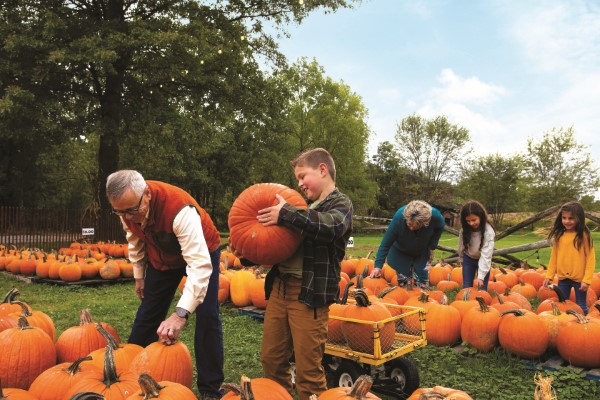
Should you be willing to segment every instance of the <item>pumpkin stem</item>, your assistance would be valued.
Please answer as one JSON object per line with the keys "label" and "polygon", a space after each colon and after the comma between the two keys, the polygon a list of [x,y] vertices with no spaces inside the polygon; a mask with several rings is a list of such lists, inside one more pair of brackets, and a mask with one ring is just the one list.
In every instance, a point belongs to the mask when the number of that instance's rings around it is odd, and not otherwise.
{"label": "pumpkin stem", "polygon": [[32,314],[27,305],[24,303],[20,301],[13,301],[12,304],[16,304],[20,306],[22,310],[20,315],[26,317],[31,316]]}
{"label": "pumpkin stem", "polygon": [[552,311],[552,315],[557,316],[561,315],[561,312],[557,304],[553,301],[551,301]]}
{"label": "pumpkin stem", "polygon": [[429,301],[429,295],[423,290],[422,290],[420,295],[418,299],[419,302],[426,303]]}
{"label": "pumpkin stem", "polygon": [[346,286],[343,293],[342,299],[337,299],[336,303],[341,304],[347,304],[347,300],[349,295],[349,291],[350,287],[354,285],[354,282],[349,282]]}
{"label": "pumpkin stem", "polygon": [[502,296],[496,291],[495,290],[493,291],[498,300],[499,304],[504,304],[504,300]]}
{"label": "pumpkin stem", "polygon": [[448,301],[449,301],[447,296],[444,293],[441,298],[441,300],[440,304],[444,305],[448,305]]}
{"label": "pumpkin stem", "polygon": [[428,391],[430,392],[426,392],[422,393],[419,397],[419,400],[428,400],[447,399],[446,395],[432,391]]}
{"label": "pumpkin stem", "polygon": [[510,310],[506,310],[504,311],[499,315],[503,316],[506,314],[513,314],[517,316],[522,316],[525,314],[522,310],[518,309],[512,309]]}
{"label": "pumpkin stem", "polygon": [[479,304],[481,313],[482,312],[489,312],[489,308],[486,303],[482,296],[477,296],[476,299]]}
{"label": "pumpkin stem", "polygon": [[240,395],[241,391],[241,388],[239,384],[228,383],[224,383],[220,386],[220,390],[227,390],[232,392],[236,395]]}
{"label": "pumpkin stem", "polygon": [[557,294],[559,302],[561,303],[565,303],[565,297],[562,291],[557,285],[552,284],[548,286],[551,289]]}
{"label": "pumpkin stem", "polygon": [[241,380],[241,388],[240,399],[243,400],[255,400],[254,394],[253,394],[251,386],[251,381],[246,375],[242,375]]}
{"label": "pumpkin stem", "polygon": [[595,302],[594,306],[600,313],[600,304],[596,303]]}
{"label": "pumpkin stem", "polygon": [[363,283],[364,276],[361,274],[360,274],[356,276],[356,289],[359,290],[359,289],[361,290],[364,288]]}
{"label": "pumpkin stem", "polygon": [[373,378],[368,375],[361,375],[356,381],[352,387],[350,392],[348,396],[351,398],[362,399],[366,397],[373,384]]}
{"label": "pumpkin stem", "polygon": [[465,301],[465,302],[470,300],[471,290],[472,289],[466,289],[463,295],[463,296],[462,300]]}
{"label": "pumpkin stem", "polygon": [[80,326],[82,326],[93,323],[93,321],[91,313],[89,309],[82,309],[80,312]]}
{"label": "pumpkin stem", "polygon": [[313,394],[309,397],[309,400],[318,400],[318,399],[317,395]]}
{"label": "pumpkin stem", "polygon": [[138,382],[141,388],[144,400],[147,400],[153,398],[159,398],[159,393],[164,387],[157,383],[151,376],[146,373],[142,373],[138,378]]}
{"label": "pumpkin stem", "polygon": [[377,295],[378,298],[382,298],[389,293],[393,291],[398,287],[396,286],[388,286]]}
{"label": "pumpkin stem", "polygon": [[99,321],[96,325],[96,328],[100,333],[106,340],[107,341],[107,345],[111,347],[113,349],[111,350],[116,350],[120,347],[113,335],[108,332],[101,324]]}
{"label": "pumpkin stem", "polygon": [[3,303],[10,303],[14,302],[16,297],[20,294],[19,290],[15,288],[12,288],[14,289],[9,290],[5,296],[2,302]]}
{"label": "pumpkin stem", "polygon": [[583,314],[578,311],[570,309],[565,312],[568,314],[573,315],[577,318],[577,322],[581,324],[587,324],[589,321]]}
{"label": "pumpkin stem", "polygon": [[31,327],[26,317],[21,314],[21,315],[18,320],[18,328],[22,330],[29,329],[33,329],[32,325]]}
{"label": "pumpkin stem", "polygon": [[367,265],[365,265],[365,268],[363,270],[362,274],[361,274],[363,278],[366,278],[369,274],[369,266]]}
{"label": "pumpkin stem", "polygon": [[80,372],[80,365],[82,362],[92,360],[92,357],[88,355],[89,356],[82,357],[76,360],[70,365],[66,369],[65,371],[67,372],[69,376],[73,376]]}
{"label": "pumpkin stem", "polygon": [[113,348],[109,345],[105,346],[104,361],[104,381],[103,381],[107,388],[109,388],[115,383],[119,382],[119,378],[117,374],[115,362],[114,357],[114,352]]}
{"label": "pumpkin stem", "polygon": [[368,298],[367,294],[362,289],[358,289],[354,291],[354,295],[356,302],[357,305],[361,307],[367,307],[371,305],[371,303]]}

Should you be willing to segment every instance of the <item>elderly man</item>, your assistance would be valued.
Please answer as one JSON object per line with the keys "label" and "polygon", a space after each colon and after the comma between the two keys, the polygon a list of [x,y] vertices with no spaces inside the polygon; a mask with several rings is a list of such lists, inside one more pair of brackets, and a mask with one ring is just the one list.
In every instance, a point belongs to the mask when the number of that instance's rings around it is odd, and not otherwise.
{"label": "elderly man", "polygon": [[[223,381],[223,342],[222,327],[217,297],[219,282],[220,235],[206,211],[200,207],[193,197],[180,188],[158,181],[145,181],[139,172],[131,170],[120,170],[107,177],[106,192],[114,213],[121,218],[129,246],[129,258],[134,266],[135,290],[141,301],[128,342],[144,346],[159,340],[169,345],[175,341],[184,327],[190,314],[196,312],[194,344],[196,359],[198,389],[204,399],[219,399],[223,395],[219,388]],[[184,275],[188,277],[181,297],[174,312],[167,318],[167,314],[179,283]]]}

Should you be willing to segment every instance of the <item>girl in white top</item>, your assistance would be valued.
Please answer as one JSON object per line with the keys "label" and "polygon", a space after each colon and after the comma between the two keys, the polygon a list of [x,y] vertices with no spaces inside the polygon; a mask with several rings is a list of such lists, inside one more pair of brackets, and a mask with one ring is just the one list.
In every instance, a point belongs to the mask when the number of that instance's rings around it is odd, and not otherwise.
{"label": "girl in white top", "polygon": [[495,230],[483,205],[477,201],[471,200],[463,205],[460,212],[461,228],[459,235],[458,255],[462,260],[463,288],[473,287],[487,290],[491,266],[492,256],[494,248]]}

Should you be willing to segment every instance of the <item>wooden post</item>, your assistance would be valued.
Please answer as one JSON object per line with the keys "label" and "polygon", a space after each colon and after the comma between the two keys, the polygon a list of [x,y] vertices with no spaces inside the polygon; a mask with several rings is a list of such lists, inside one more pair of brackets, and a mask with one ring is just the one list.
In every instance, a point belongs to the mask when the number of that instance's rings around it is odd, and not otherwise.
{"label": "wooden post", "polygon": [[545,210],[515,225],[496,235],[495,240],[497,241],[528,225],[529,225],[536,221],[554,213],[562,206],[560,205],[556,205]]}
{"label": "wooden post", "polygon": [[[513,253],[549,247],[552,245],[548,240],[543,240],[537,242],[521,245],[514,246],[506,248],[494,250],[493,256],[505,256]],[[458,257],[455,257],[446,259],[444,261],[450,263],[458,261]],[[518,262],[519,260],[515,258]]]}

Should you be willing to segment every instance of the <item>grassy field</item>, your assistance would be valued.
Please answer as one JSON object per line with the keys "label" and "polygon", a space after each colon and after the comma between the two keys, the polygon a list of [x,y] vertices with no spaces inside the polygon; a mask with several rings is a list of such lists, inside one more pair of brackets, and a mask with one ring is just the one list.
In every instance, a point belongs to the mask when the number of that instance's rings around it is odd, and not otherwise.
{"label": "grassy field", "polygon": [[[433,346],[428,346],[408,354],[418,367],[422,386],[430,387],[436,385],[459,388],[467,391],[476,399],[533,399],[534,387],[534,371],[518,359],[499,348],[489,354],[479,354],[469,351],[460,354],[449,347],[438,348]],[[139,301],[133,292],[133,284],[104,285],[99,287],[59,286],[40,284],[28,284],[2,273],[0,277],[0,293],[4,293],[16,286],[21,292],[21,299],[36,309],[42,310],[51,316],[55,323],[58,335],[71,326],[78,324],[78,310],[85,308],[90,308],[96,321],[103,321],[112,324],[126,342]],[[260,352],[263,323],[252,318],[240,315],[232,305],[226,304],[221,307],[225,344],[225,374],[227,382],[238,382],[242,373],[252,377],[261,377]],[[600,383],[583,379],[584,375],[571,369],[561,368],[554,372],[543,371],[545,375],[554,377],[553,384],[560,400],[600,398]],[[363,256],[371,250],[376,251],[381,240],[380,236],[355,236],[356,247],[348,252],[355,256]],[[515,235],[500,243],[509,245],[540,240],[536,237]],[[193,353],[193,331],[189,325],[183,331],[181,339]],[[454,246],[456,239],[448,235],[443,235],[444,245]],[[547,262],[548,252],[546,256],[540,250],[540,262]]]}

